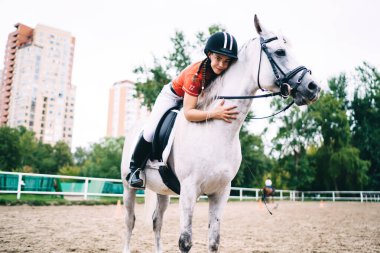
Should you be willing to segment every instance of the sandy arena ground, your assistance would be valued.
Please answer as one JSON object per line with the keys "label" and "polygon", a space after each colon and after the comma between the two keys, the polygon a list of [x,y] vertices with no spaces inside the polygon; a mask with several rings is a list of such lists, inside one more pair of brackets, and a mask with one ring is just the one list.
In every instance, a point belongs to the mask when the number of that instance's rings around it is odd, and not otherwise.
{"label": "sandy arena ground", "polygon": [[[360,203],[278,202],[269,206],[273,209],[273,216],[269,215],[264,206],[256,202],[228,202],[222,219],[220,252],[226,253],[237,252],[241,253],[264,252],[380,252],[380,203]],[[20,206],[0,206],[0,252],[121,252],[123,237],[123,211],[121,206],[54,206],[42,207]],[[207,252],[207,229],[208,203],[201,202],[196,205],[193,226],[193,246],[191,253]],[[163,236],[164,252],[178,252],[179,222],[178,203],[170,204],[165,216],[165,223],[163,229]],[[139,253],[153,252],[153,234],[150,228],[144,224],[142,213],[145,205],[139,204],[135,207],[138,214],[132,242],[132,253]]]}

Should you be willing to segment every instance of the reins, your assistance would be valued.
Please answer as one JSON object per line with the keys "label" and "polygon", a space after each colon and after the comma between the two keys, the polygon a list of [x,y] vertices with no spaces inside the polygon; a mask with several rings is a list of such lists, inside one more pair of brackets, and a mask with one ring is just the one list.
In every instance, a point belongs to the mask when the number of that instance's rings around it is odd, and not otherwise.
{"label": "reins", "polygon": [[216,99],[232,99],[230,100],[237,99],[250,99],[261,98],[277,96],[282,94],[279,92],[274,92],[276,93],[272,93],[260,95],[244,96],[217,96]]}
{"label": "reins", "polygon": [[261,117],[256,117],[248,118],[248,120],[257,119],[264,119],[272,117],[283,112],[284,112],[294,104],[294,100],[292,100],[288,105],[279,111],[278,111],[275,113],[269,116]]}

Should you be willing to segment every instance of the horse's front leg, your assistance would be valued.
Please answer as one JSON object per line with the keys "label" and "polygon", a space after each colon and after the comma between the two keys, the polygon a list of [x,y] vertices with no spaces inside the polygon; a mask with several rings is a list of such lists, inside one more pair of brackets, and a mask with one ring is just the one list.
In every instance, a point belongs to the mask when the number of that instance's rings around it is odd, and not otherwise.
{"label": "horse's front leg", "polygon": [[130,253],[130,241],[135,222],[135,215],[134,210],[135,204],[136,190],[130,188],[124,185],[124,189],[123,200],[126,212],[125,219],[126,226],[125,237],[125,245],[124,243],[123,253]]}
{"label": "horse's front leg", "polygon": [[222,192],[216,193],[212,195],[208,196],[209,200],[209,228],[208,237],[209,243],[208,247],[210,253],[218,252],[220,240],[220,224],[222,212],[227,202],[228,198],[230,194],[230,184],[228,184]]}
{"label": "horse's front leg", "polygon": [[181,234],[179,240],[179,248],[181,253],[185,253],[189,252],[192,246],[192,220],[194,208],[198,195],[196,191],[195,186],[191,183],[181,182],[180,205],[180,226]]}
{"label": "horse's front leg", "polygon": [[169,197],[167,195],[163,195],[157,194],[157,203],[156,208],[153,214],[153,230],[155,234],[156,253],[161,253],[162,251],[161,234],[161,230],[163,222],[163,217],[164,213],[168,206],[169,201]]}

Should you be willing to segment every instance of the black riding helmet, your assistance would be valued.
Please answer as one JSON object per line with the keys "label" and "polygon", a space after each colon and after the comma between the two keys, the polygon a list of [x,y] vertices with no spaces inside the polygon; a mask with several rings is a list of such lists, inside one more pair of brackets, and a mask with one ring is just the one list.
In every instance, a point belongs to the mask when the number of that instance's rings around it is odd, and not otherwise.
{"label": "black riding helmet", "polygon": [[238,46],[236,41],[234,37],[230,34],[226,32],[218,32],[210,36],[206,44],[204,51],[204,52],[207,56],[209,52],[212,52],[227,56],[233,59],[237,60],[238,58]]}

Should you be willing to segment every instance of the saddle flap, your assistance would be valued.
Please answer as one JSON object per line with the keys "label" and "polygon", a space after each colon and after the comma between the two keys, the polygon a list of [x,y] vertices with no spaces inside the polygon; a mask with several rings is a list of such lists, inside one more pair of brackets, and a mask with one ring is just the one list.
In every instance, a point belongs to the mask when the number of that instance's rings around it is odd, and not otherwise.
{"label": "saddle flap", "polygon": [[159,123],[157,127],[154,135],[153,144],[153,151],[152,158],[158,160],[162,160],[162,154],[167,144],[178,113],[181,107],[177,106],[170,109],[164,114]]}

